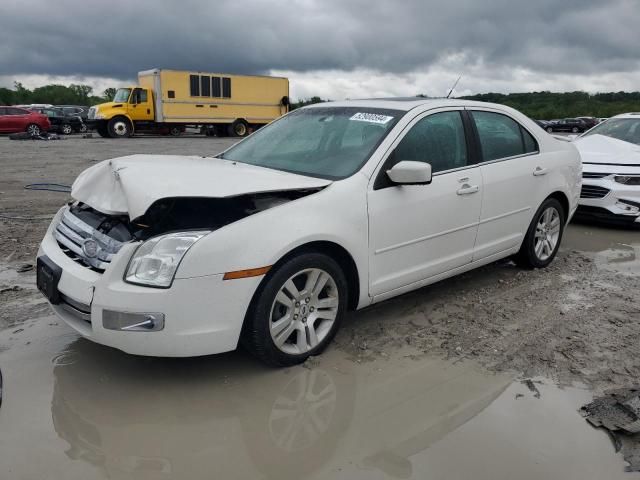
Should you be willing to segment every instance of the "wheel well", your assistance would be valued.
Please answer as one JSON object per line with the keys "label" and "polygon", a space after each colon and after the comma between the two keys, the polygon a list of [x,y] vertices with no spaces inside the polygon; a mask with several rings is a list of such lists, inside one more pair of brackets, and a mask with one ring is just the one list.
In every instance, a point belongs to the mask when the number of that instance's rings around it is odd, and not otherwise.
{"label": "wheel well", "polygon": [[547,198],[554,198],[559,201],[562,206],[564,210],[565,216],[565,221],[568,217],[570,212],[569,211],[569,202],[567,197],[564,193],[560,191],[557,191],[548,196]]}
{"label": "wheel well", "polygon": [[349,288],[348,308],[354,310],[357,306],[359,300],[360,288],[358,271],[355,262],[349,252],[341,246],[335,243],[328,241],[315,241],[297,247],[281,258],[274,266],[275,267],[285,262],[289,259],[301,253],[306,252],[323,253],[335,260],[341,267],[346,277]]}

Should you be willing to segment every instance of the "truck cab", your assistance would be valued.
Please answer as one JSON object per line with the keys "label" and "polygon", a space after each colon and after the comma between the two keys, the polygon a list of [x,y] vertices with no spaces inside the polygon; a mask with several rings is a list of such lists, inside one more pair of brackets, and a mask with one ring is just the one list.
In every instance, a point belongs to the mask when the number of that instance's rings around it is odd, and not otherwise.
{"label": "truck cab", "polygon": [[153,98],[153,90],[137,86],[132,86],[118,89],[112,101],[91,107],[88,115],[90,124],[101,136],[114,138],[131,136],[136,126],[142,125],[147,122],[154,122],[155,116]]}

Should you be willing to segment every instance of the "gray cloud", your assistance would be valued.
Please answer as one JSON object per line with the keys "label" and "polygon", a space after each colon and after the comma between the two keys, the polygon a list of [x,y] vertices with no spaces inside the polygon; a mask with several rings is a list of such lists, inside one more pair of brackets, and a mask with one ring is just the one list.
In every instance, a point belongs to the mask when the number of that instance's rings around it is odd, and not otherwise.
{"label": "gray cloud", "polygon": [[530,1],[427,0],[374,2],[370,0],[206,1],[185,0],[174,2],[112,0],[107,2],[33,0],[29,2],[11,1],[3,4],[0,20],[0,76],[37,74],[67,76],[75,75],[124,79],[135,77],[137,71],[154,67],[211,70],[245,73],[259,73],[277,70],[300,72],[323,70],[351,71],[365,69],[403,75],[410,72],[423,71],[454,58],[456,69],[481,68],[485,71],[522,68],[542,74],[596,74],[600,72],[627,72],[640,70],[640,57],[637,52],[640,36],[640,7],[635,0],[542,0]]}

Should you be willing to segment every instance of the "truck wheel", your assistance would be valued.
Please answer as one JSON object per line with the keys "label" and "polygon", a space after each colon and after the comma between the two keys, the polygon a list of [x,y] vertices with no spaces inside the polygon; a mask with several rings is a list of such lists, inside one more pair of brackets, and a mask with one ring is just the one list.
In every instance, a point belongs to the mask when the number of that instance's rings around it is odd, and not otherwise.
{"label": "truck wheel", "polygon": [[108,132],[111,138],[123,138],[130,137],[132,133],[132,128],[129,120],[123,117],[115,117],[109,121],[108,126]]}
{"label": "truck wheel", "polygon": [[248,125],[245,121],[241,119],[236,119],[229,127],[229,136],[236,137],[244,137],[248,135],[249,129]]}
{"label": "truck wheel", "polygon": [[182,131],[181,127],[177,126],[174,126],[173,128],[172,126],[169,132],[171,136],[180,136],[182,132]]}

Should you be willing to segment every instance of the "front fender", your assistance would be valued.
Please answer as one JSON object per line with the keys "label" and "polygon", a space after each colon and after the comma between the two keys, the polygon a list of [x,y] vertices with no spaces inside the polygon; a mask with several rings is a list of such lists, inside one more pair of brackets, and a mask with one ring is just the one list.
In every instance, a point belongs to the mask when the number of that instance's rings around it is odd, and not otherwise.
{"label": "front fender", "polygon": [[366,295],[369,288],[365,288],[368,276],[368,258],[367,253],[368,231],[366,201],[367,178],[358,174],[347,179],[336,182],[319,192],[255,214],[216,230],[199,241],[188,251],[177,272],[176,278],[188,278],[273,265],[292,250],[308,243],[319,241],[332,242],[344,248],[352,257],[358,270],[361,292]]}

